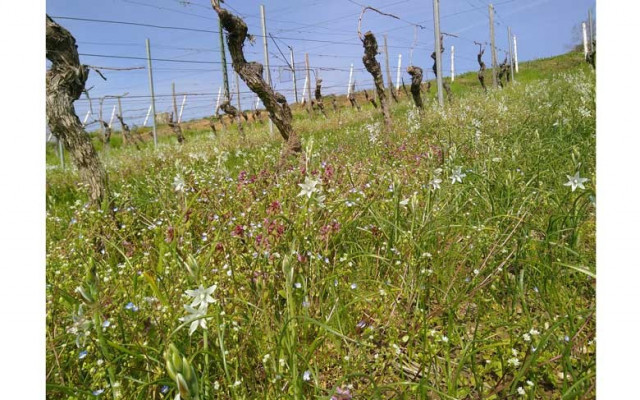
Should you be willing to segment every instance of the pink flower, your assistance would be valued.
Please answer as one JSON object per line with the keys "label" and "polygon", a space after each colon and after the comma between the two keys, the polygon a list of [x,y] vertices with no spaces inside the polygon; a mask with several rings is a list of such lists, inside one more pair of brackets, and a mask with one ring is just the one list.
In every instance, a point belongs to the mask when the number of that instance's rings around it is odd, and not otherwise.
{"label": "pink flower", "polygon": [[331,397],[331,400],[351,400],[352,396],[349,390],[349,389],[336,388],[336,394]]}

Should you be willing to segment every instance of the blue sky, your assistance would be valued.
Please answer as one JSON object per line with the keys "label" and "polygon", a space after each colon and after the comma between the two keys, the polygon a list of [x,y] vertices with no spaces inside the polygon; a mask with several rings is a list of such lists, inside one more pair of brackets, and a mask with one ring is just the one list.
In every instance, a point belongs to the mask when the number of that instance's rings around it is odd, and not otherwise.
{"label": "blue sky", "polygon": [[[92,22],[53,18],[75,35],[83,64],[107,67],[146,67],[145,39],[150,38],[152,58],[180,60],[188,62],[153,61],[153,69],[157,112],[171,111],[171,83],[175,82],[179,108],[183,93],[195,93],[187,96],[183,120],[212,115],[222,78],[218,34],[210,32],[200,32]],[[303,68],[305,52],[309,54],[311,65],[323,79],[324,94],[346,93],[350,64],[354,63],[354,75],[358,88],[372,87],[371,78],[362,65],[362,47],[357,36],[357,23],[361,8],[357,3],[364,4],[366,0],[328,0],[270,1],[226,0],[231,10],[246,18],[250,33],[261,35],[260,4],[265,4],[268,32],[275,37],[278,45],[288,59],[288,46],[293,46],[297,67]],[[495,0],[497,47],[507,49],[507,27],[511,26],[518,41],[518,60],[522,61],[561,54],[577,43],[574,27],[586,19],[589,8],[595,8],[595,0]],[[219,21],[208,0],[49,0],[46,5],[49,16],[109,20],[217,31]],[[398,54],[402,54],[402,75],[406,83],[410,80],[405,70],[410,58],[427,73],[427,79],[432,79],[430,55],[434,46],[432,0],[368,0],[366,4],[400,17],[400,21],[370,12],[365,13],[363,31],[372,30],[382,45],[383,35],[387,33],[392,74],[395,81]],[[450,47],[455,46],[456,73],[479,69],[476,61],[477,47],[472,41],[489,42],[488,0],[441,0],[441,30],[460,37],[445,37],[445,52],[443,56],[443,73],[448,76],[450,72]],[[125,120],[130,125],[142,123],[150,103],[147,69],[126,71],[103,71],[108,81],[103,80],[92,70],[86,87],[91,87],[94,110],[97,115],[98,97],[128,93],[122,101]],[[271,38],[268,42],[273,84],[293,102],[293,83],[285,61]],[[262,38],[258,37],[254,45],[245,44],[246,59],[264,62]],[[241,81],[240,89],[243,108],[249,108],[255,97]],[[76,110],[82,121],[88,111],[88,102],[83,98],[76,102]],[[106,121],[111,115],[115,100],[105,99],[103,108]],[[305,74],[300,70],[297,77],[300,98]],[[142,58],[135,59],[89,56],[93,55]],[[483,58],[490,67],[490,55],[488,50]],[[234,79],[228,56],[232,92]],[[378,56],[381,62],[384,69],[384,57]],[[499,62],[505,54],[498,52]],[[410,55],[415,37],[416,43]]]}

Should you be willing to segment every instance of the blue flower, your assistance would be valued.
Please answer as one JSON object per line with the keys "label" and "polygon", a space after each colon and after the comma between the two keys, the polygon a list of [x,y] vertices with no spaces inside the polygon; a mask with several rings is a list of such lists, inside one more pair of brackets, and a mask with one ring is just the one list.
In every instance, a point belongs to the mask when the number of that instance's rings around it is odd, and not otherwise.
{"label": "blue flower", "polygon": [[104,328],[108,328],[110,325],[111,324],[109,320],[105,320],[102,324],[103,329]]}
{"label": "blue flower", "polygon": [[80,352],[78,358],[80,359],[84,359],[88,354],[89,353],[85,350],[84,350]]}
{"label": "blue flower", "polygon": [[166,394],[169,390],[169,387],[167,385],[163,385],[160,390],[160,391],[162,394]]}
{"label": "blue flower", "polygon": [[130,310],[134,312],[137,312],[138,310],[138,308],[134,303],[130,302],[125,306],[125,309]]}
{"label": "blue flower", "polygon": [[95,396],[100,396],[104,391],[103,389],[99,389],[94,391],[91,393]]}

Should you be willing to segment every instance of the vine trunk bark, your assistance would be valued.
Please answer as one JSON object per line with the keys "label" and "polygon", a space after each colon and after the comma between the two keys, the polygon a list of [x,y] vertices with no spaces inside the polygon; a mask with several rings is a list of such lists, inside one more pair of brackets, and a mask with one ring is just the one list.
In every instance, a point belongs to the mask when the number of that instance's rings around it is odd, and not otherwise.
{"label": "vine trunk bark", "polygon": [[423,76],[423,72],[421,68],[416,66],[411,66],[407,68],[407,71],[412,78],[411,88],[411,92],[416,106],[421,109],[423,108],[423,104],[421,96],[421,85]]}
{"label": "vine trunk bark", "polygon": [[364,48],[363,62],[367,70],[373,77],[384,120],[385,128],[386,132],[389,133],[392,127],[390,115],[388,107],[384,85],[382,72],[380,64],[375,58],[378,53],[378,46],[377,41],[374,35],[370,30],[364,34],[362,41]]}
{"label": "vine trunk bark", "polygon": [[89,71],[88,67],[80,64],[76,41],[69,31],[55,22],[47,14],[46,19],[46,58],[51,61],[51,67],[46,74],[46,113],[49,127],[54,136],[62,142],[69,153],[83,181],[88,185],[90,201],[95,205],[99,205],[108,198],[108,181],[107,174],[92,144],[89,136],[85,131],[75,111],[73,104],[80,96],[84,90]]}
{"label": "vine trunk bark", "polygon": [[223,27],[228,33],[227,40],[229,51],[231,55],[233,68],[252,91],[257,94],[267,110],[271,119],[276,126],[286,143],[281,155],[280,166],[291,155],[302,151],[301,141],[292,126],[292,113],[284,95],[273,90],[263,77],[263,65],[256,62],[247,62],[243,52],[243,46],[248,34],[248,27],[244,21],[220,6],[217,1],[212,0],[212,6],[219,16]]}

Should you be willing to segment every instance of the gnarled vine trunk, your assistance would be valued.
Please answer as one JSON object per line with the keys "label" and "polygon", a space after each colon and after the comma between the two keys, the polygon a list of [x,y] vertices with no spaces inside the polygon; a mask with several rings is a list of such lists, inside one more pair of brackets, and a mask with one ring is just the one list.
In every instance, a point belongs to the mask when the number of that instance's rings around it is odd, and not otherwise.
{"label": "gnarled vine trunk", "polygon": [[315,98],[317,106],[323,115],[326,117],[323,100],[321,92],[322,79],[317,77],[316,81]]}
{"label": "gnarled vine trunk", "polygon": [[286,144],[281,155],[281,164],[289,155],[302,152],[302,146],[299,138],[292,126],[292,114],[285,97],[271,88],[265,81],[263,77],[263,65],[256,62],[247,62],[243,52],[244,43],[248,33],[248,27],[242,19],[221,8],[217,1],[212,0],[212,6],[219,16],[223,27],[228,33],[227,41],[229,51],[231,55],[233,68],[252,91],[257,94],[267,110],[271,119],[278,129]]}
{"label": "gnarled vine trunk", "polygon": [[375,58],[378,53],[378,46],[377,41],[374,35],[370,30],[364,34],[362,41],[364,48],[363,62],[367,70],[373,77],[384,120],[385,128],[387,132],[391,132],[391,120],[387,103],[381,67],[380,63]]}
{"label": "gnarled vine trunk", "polygon": [[135,137],[135,139],[131,134],[131,132],[129,127],[124,121],[122,115],[117,115],[118,120],[119,120],[122,127],[123,141],[123,143],[133,143],[137,150],[141,150],[138,144],[139,138]]}
{"label": "gnarled vine trunk", "polygon": [[374,98],[370,97],[370,96],[367,90],[365,88],[364,93],[366,101],[369,101],[377,110],[378,106],[378,105]]}
{"label": "gnarled vine trunk", "polygon": [[225,100],[219,107],[225,114],[229,115],[237,121],[238,131],[242,134],[244,134],[244,131],[241,118],[242,118],[241,112],[235,107],[231,104],[229,100]]}
{"label": "gnarled vine trunk", "polygon": [[75,112],[73,104],[83,92],[89,72],[88,67],[80,64],[76,41],[69,31],[56,23],[47,14],[46,19],[46,58],[51,61],[51,67],[46,74],[46,113],[49,127],[54,136],[62,142],[69,153],[83,181],[87,183],[89,188],[89,198],[93,204],[98,205],[108,197],[108,181],[107,174],[88,136]]}
{"label": "gnarled vine trunk", "polygon": [[478,74],[478,79],[484,91],[487,92],[487,89],[485,83],[485,76],[484,76],[486,68],[486,64],[483,62],[482,57],[484,53],[484,49],[482,49],[482,45],[480,45],[480,50],[477,56],[477,60],[480,68]]}
{"label": "gnarled vine trunk", "polygon": [[174,122],[174,114],[172,113],[171,112],[169,120],[168,125],[172,130],[176,136],[179,143],[182,144],[184,143],[185,139],[180,123],[176,122]]}
{"label": "gnarled vine trunk", "polygon": [[421,96],[421,87],[423,72],[421,68],[416,66],[408,66],[407,71],[412,78],[411,91],[416,107],[423,108],[423,104]]}

